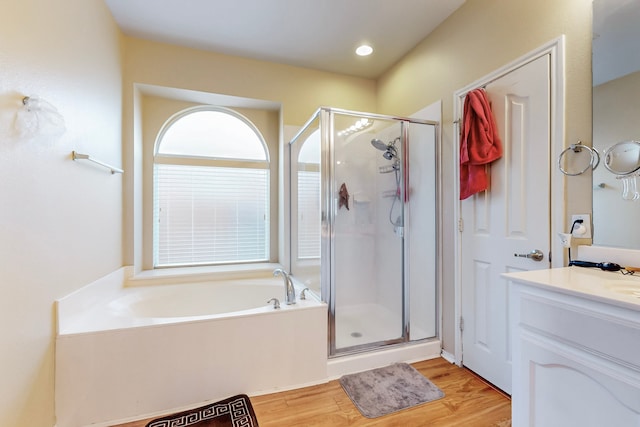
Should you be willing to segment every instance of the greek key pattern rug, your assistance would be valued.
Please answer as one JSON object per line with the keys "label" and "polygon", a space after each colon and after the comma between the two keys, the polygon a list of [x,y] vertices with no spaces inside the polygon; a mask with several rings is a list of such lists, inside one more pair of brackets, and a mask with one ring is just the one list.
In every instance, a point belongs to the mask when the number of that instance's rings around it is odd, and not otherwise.
{"label": "greek key pattern rug", "polygon": [[227,399],[211,404],[190,410],[181,412],[157,419],[148,423],[146,427],[258,427],[258,423],[253,408],[247,395],[237,395]]}

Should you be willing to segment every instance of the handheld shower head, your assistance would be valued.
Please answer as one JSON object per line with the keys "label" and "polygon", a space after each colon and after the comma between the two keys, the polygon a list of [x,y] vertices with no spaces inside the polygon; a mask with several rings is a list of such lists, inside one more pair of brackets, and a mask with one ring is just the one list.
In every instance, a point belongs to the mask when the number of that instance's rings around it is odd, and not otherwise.
{"label": "handheld shower head", "polygon": [[396,157],[397,153],[395,147],[389,146],[383,154],[383,157],[387,160],[391,160]]}

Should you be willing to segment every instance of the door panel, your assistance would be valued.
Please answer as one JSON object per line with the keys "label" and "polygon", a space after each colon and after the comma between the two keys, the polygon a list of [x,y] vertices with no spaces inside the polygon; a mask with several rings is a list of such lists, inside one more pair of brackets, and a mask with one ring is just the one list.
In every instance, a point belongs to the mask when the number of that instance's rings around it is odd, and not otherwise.
{"label": "door panel", "polygon": [[[461,211],[463,227],[461,237],[461,275],[463,331],[463,364],[509,394],[511,390],[511,359],[508,308],[509,290],[507,281],[501,277],[501,273],[545,268],[549,268],[550,232],[550,106],[549,56],[543,56],[494,81],[485,88],[492,107],[504,148],[503,157],[490,165],[490,188],[461,202]],[[541,262],[525,256],[534,250],[540,250],[544,256]]]}

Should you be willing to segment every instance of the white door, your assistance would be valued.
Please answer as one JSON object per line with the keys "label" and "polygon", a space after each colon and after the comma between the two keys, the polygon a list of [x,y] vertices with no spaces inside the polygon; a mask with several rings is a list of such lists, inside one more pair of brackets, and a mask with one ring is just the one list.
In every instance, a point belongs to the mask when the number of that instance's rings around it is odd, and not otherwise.
{"label": "white door", "polygon": [[[461,265],[462,361],[464,365],[506,392],[511,394],[511,358],[508,310],[509,288],[500,273],[550,268],[550,88],[549,55],[545,55],[511,72],[486,86],[486,91],[492,107],[504,148],[503,157],[490,165],[490,188],[461,202]],[[534,251],[542,252],[542,260],[524,256]]]}

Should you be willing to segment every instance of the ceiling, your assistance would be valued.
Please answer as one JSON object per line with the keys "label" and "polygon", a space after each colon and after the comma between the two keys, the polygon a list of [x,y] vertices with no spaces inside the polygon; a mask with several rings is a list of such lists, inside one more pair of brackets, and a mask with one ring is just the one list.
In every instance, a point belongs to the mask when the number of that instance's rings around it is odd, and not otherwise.
{"label": "ceiling", "polygon": [[[464,0],[188,0],[104,0],[125,35],[231,55],[369,78],[377,78],[405,55],[452,13],[463,4]],[[353,50],[362,43],[369,43],[375,50],[369,57],[358,57]]]}

